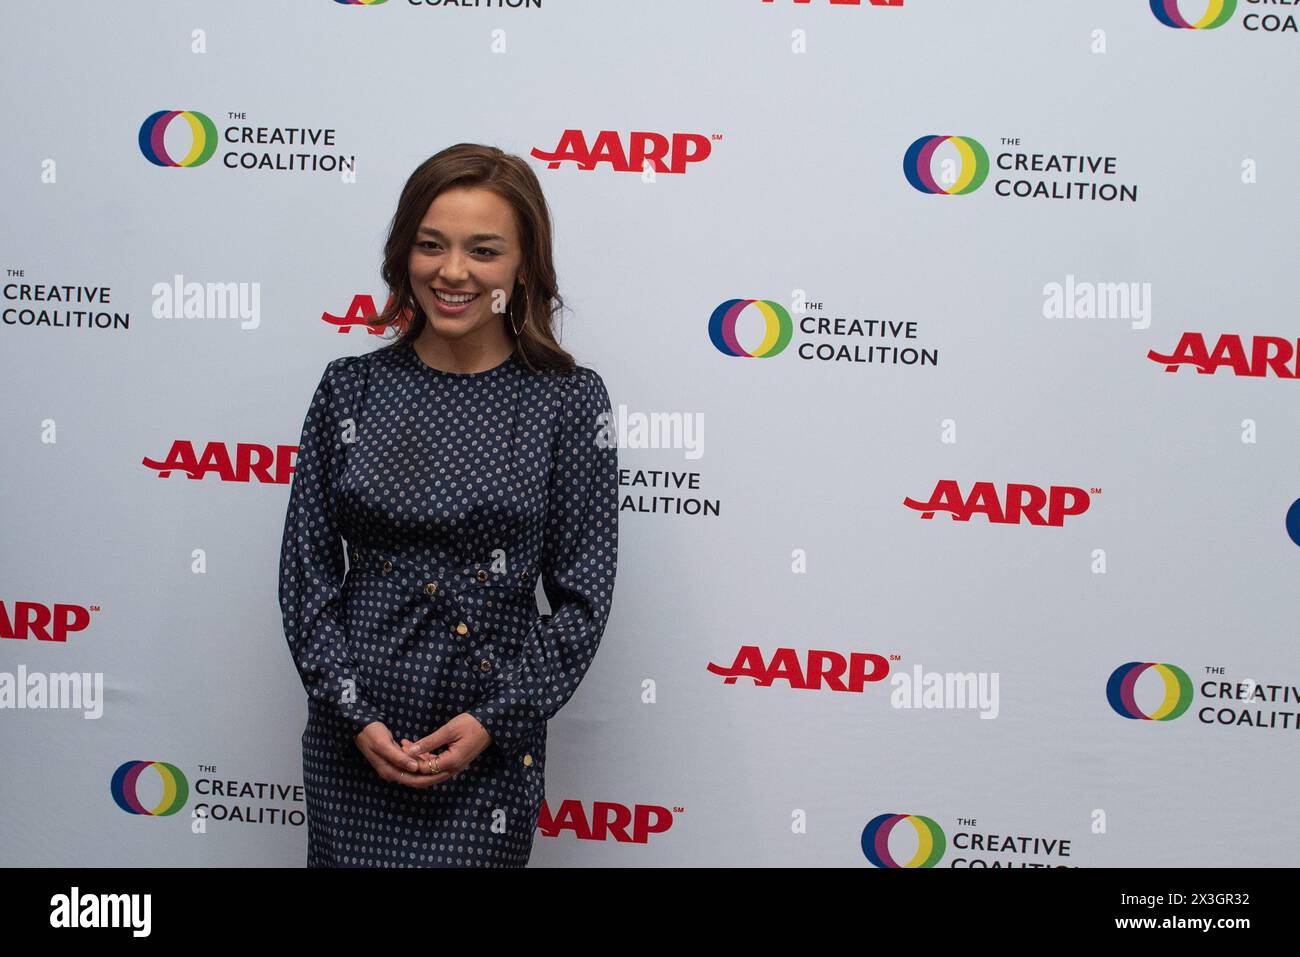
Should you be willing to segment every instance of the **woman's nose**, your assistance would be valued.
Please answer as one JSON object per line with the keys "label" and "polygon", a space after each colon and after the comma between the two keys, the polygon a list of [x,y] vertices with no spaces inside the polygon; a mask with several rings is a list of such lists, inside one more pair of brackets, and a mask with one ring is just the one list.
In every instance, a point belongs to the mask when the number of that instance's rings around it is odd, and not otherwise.
{"label": "woman's nose", "polygon": [[462,281],[469,275],[466,266],[466,261],[462,254],[457,252],[451,252],[445,258],[440,271],[442,275],[450,281]]}

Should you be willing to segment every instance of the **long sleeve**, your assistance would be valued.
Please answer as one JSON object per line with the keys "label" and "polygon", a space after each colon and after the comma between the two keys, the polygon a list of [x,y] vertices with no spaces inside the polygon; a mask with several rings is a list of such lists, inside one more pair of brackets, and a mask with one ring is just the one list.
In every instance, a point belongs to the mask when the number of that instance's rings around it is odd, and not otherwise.
{"label": "long sleeve", "polygon": [[612,439],[611,406],[604,382],[594,370],[577,366],[571,373],[557,434],[548,493],[548,508],[541,559],[542,584],[553,613],[539,618],[526,637],[520,655],[494,679],[484,700],[467,712],[481,723],[508,759],[517,760],[527,748],[530,737],[570,699],[587,671],[603,635],[610,611],[616,571],[618,504],[617,443]]}
{"label": "long sleeve", "polygon": [[345,624],[340,616],[344,567],[341,535],[333,490],[344,459],[344,438],[336,412],[339,379],[350,356],[328,363],[306,415],[294,470],[282,542],[278,594],[287,641],[307,693],[314,700],[335,709],[356,735],[372,721],[385,720],[363,687],[348,648]]}

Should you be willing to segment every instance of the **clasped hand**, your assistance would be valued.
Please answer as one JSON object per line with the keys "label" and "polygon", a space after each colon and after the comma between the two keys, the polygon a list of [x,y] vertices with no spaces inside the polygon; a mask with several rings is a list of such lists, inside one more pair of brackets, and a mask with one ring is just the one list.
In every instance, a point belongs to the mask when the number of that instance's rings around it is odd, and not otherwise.
{"label": "clasped hand", "polygon": [[[413,788],[424,789],[457,777],[491,742],[491,736],[472,715],[462,712],[429,735],[414,742],[404,738],[398,743],[382,721],[371,722],[355,738],[355,743],[381,778]],[[445,746],[445,750],[433,755],[436,750]]]}

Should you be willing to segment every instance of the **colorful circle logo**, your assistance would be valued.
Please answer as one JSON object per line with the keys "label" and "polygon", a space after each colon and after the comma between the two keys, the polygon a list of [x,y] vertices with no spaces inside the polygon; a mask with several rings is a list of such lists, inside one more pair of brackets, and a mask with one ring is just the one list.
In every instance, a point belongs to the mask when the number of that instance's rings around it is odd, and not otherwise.
{"label": "colorful circle logo", "polygon": [[1235,10],[1237,0],[1209,0],[1208,6],[1204,15],[1194,23],[1184,19],[1179,10],[1179,0],[1150,0],[1151,11],[1160,22],[1169,27],[1184,29],[1212,29],[1220,27],[1230,19]]}
{"label": "colorful circle logo", "polygon": [[[920,137],[908,148],[903,161],[903,169],[908,182],[919,191],[930,194],[957,195],[970,193],[979,188],[987,177],[990,167],[988,154],[979,142],[969,137],[933,135]],[[943,187],[932,176],[932,161],[935,150],[946,142],[951,142],[957,149],[961,163],[960,172],[950,188]]]}
{"label": "colorful circle logo", "polygon": [[1300,545],[1300,499],[1298,499],[1289,507],[1285,520],[1287,533],[1295,545]]}
{"label": "colorful circle logo", "polygon": [[[1121,716],[1132,719],[1168,721],[1176,719],[1186,712],[1193,700],[1193,687],[1189,676],[1179,667],[1169,664],[1157,663],[1129,662],[1114,670],[1107,683],[1107,698],[1112,708]],[[1137,705],[1134,692],[1137,680],[1148,669],[1155,669],[1165,682],[1165,694],[1162,704],[1151,714],[1145,714]]]}
{"label": "colorful circle logo", "polygon": [[[792,337],[793,325],[790,315],[779,303],[768,300],[732,299],[722,303],[712,312],[709,322],[710,339],[719,351],[728,356],[762,358],[775,356],[785,349]],[[736,336],[736,325],[741,314],[750,305],[754,305],[765,321],[765,333],[762,340],[752,353],[740,346]]]}
{"label": "colorful circle logo", "polygon": [[[204,114],[194,111],[160,110],[147,118],[140,127],[138,138],[141,153],[153,164],[166,167],[192,167],[202,165],[208,161],[214,153],[218,142],[218,134],[212,120]],[[189,152],[179,161],[172,158],[165,148],[165,135],[172,121],[178,117],[183,118],[190,128],[191,144]]]}
{"label": "colorful circle logo", "polygon": [[[943,831],[933,819],[924,816],[886,813],[873,818],[864,828],[861,838],[861,846],[864,854],[871,863],[879,868],[929,868],[935,866],[942,856],[946,847],[946,839]],[[914,827],[918,840],[918,848],[912,859],[904,864],[897,863],[889,852],[888,843],[893,828],[902,821],[907,821]]]}
{"label": "colorful circle logo", "polygon": [[[188,797],[188,783],[180,769],[170,763],[151,761],[128,761],[119,767],[114,774],[111,783],[111,793],[114,801],[121,809],[129,813],[150,816],[167,816],[175,813],[183,807]],[[140,775],[150,767],[156,769],[162,781],[163,787],[162,797],[157,806],[151,810],[145,807],[138,797],[137,788]]]}

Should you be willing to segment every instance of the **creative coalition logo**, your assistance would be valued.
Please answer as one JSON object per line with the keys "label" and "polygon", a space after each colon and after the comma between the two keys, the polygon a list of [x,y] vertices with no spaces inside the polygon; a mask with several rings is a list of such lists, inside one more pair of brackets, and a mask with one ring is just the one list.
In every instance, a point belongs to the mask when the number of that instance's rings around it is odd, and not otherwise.
{"label": "creative coalition logo", "polygon": [[[31,327],[66,328],[129,329],[131,314],[111,308],[113,291],[111,287],[77,283],[33,283],[25,282],[7,282],[0,293],[0,319],[4,324]],[[23,276],[24,270],[13,270],[10,275]]]}
{"label": "creative coalition logo", "polygon": [[[186,803],[190,791],[185,775],[173,764],[155,761],[128,761],[120,766],[113,775],[110,786],[112,798],[121,809],[131,814],[150,816],[169,816],[178,812]],[[150,768],[154,769],[162,784],[161,797],[153,808],[148,808],[139,796],[138,787],[140,776]]]}
{"label": "creative coalition logo", "polygon": [[[1223,667],[1207,666],[1199,688],[1201,698],[1210,700],[1198,709],[1197,716],[1200,723],[1284,730],[1300,730],[1300,688],[1290,683],[1265,683],[1253,679],[1225,680],[1226,671]],[[1194,703],[1196,691],[1192,680],[1186,671],[1172,663],[1128,662],[1115,669],[1108,680],[1106,690],[1107,700],[1113,710],[1122,717],[1139,720],[1172,721],[1184,715]],[[1148,701],[1156,702],[1148,711],[1139,705],[1138,680],[1149,672],[1160,677],[1164,689],[1154,694],[1150,687],[1142,694]],[[1266,706],[1286,705],[1285,710]]]}
{"label": "creative coalition logo", "polygon": [[[1205,30],[1216,29],[1224,25],[1233,17],[1238,5],[1237,0],[1200,0],[1193,3],[1188,0],[1150,0],[1151,12],[1159,22],[1170,28],[1192,30]],[[1248,12],[1241,19],[1242,29],[1254,33],[1300,33],[1300,27],[1294,14],[1281,14]],[[1246,0],[1252,6],[1273,3],[1281,5],[1289,4],[1291,0]],[[1200,10],[1204,5],[1204,13],[1197,19],[1189,19],[1182,14],[1184,9]]]}
{"label": "creative coalition logo", "polygon": [[[667,463],[659,469],[648,464],[619,468],[618,479],[620,498],[618,511],[667,517],[712,518],[721,516],[722,497],[715,495],[703,495],[706,472],[696,469],[681,469]],[[625,405],[620,404],[616,431],[620,438],[620,448],[683,448],[687,458],[699,458],[693,452],[702,453],[702,414],[627,413]],[[655,436],[652,441],[645,441],[647,435]]]}
{"label": "creative coalition logo", "polygon": [[[215,152],[218,144],[218,136],[215,125],[207,115],[196,111],[184,110],[160,110],[147,118],[141,126],[138,135],[140,150],[147,160],[159,166],[191,167],[204,165]],[[168,153],[165,141],[167,131],[175,120],[183,120],[189,134],[187,148],[182,154],[175,158]]]}
{"label": "creative coalition logo", "polygon": [[991,160],[988,152],[980,141],[970,136],[932,134],[919,137],[906,150],[903,159],[903,172],[907,182],[920,192],[931,195],[969,195],[980,189],[994,168],[1007,174],[994,180],[994,192],[998,197],[1015,198],[1137,202],[1139,186],[1110,179],[1118,172],[1115,156],[1082,154],[1028,153],[1019,151],[1020,138],[1002,137],[999,144],[1005,148]]}
{"label": "creative coalition logo", "polygon": [[[1166,721],[1176,719],[1186,712],[1193,700],[1193,689],[1191,680],[1185,671],[1176,666],[1164,663],[1130,662],[1115,669],[1107,683],[1107,699],[1113,709],[1121,716],[1129,719]],[[1151,668],[1163,679],[1165,691],[1161,704],[1148,715],[1137,705],[1134,690],[1138,678]]]}
{"label": "creative coalition logo", "polygon": [[[1070,839],[987,833],[975,830],[979,826],[976,818],[957,818],[950,843],[942,827],[932,818],[916,814],[886,813],[872,818],[863,829],[860,840],[861,849],[868,861],[878,868],[931,868],[938,865],[950,847],[962,854],[951,858],[947,866],[955,868],[1041,868],[1070,866],[1062,861],[1046,862],[1042,858],[1067,858],[1071,856]],[[897,826],[905,822],[911,826],[910,830]],[[966,856],[971,852],[980,852],[980,856]],[[1006,857],[988,855],[1016,855]]]}
{"label": "creative coalition logo", "polygon": [[[903,161],[904,173],[909,183],[920,192],[933,194],[960,195],[975,191],[984,183],[989,171],[989,158],[987,152],[979,142],[970,137],[930,135],[919,138],[908,148]],[[945,143],[951,143],[957,154],[955,172],[947,178],[947,185],[942,185],[932,176],[934,152]]]}
{"label": "creative coalition logo", "polygon": [[[902,504],[921,513],[922,519],[932,519],[939,510],[949,512],[952,520],[966,522],[976,514],[984,515],[991,524],[1025,524],[1061,527],[1066,518],[1086,512],[1091,504],[1091,495],[1081,487],[1053,486],[1046,489],[1030,484],[1008,483],[1005,496],[1000,496],[993,482],[974,482],[969,496],[963,496],[957,480],[939,480],[927,501],[905,497]],[[1092,495],[1101,493],[1101,488],[1091,487]]]}
{"label": "creative coalition logo", "polygon": [[[245,781],[215,777],[215,766],[199,766],[206,776],[198,778],[193,787],[194,794],[205,798],[216,797],[226,799],[218,802],[201,801],[194,804],[191,815],[195,820],[236,821],[243,823],[300,826],[305,825],[304,790],[302,784]],[[120,809],[130,814],[150,816],[168,816],[176,814],[188,801],[191,789],[185,774],[174,764],[157,761],[127,761],[115,771],[110,784],[111,797]],[[254,806],[232,802],[236,800],[252,800],[275,802],[280,806]],[[146,774],[152,768],[155,774]]]}
{"label": "creative coalition logo", "polygon": [[227,118],[232,122],[218,133],[217,126],[207,114],[193,110],[164,110],[151,114],[142,123],[137,134],[140,152],[150,162],[159,167],[193,168],[204,165],[212,158],[223,141],[232,147],[222,152],[221,163],[225,168],[235,170],[268,170],[282,172],[342,172],[349,177],[356,174],[356,155],[326,151],[335,146],[336,130],[332,128],[248,126],[242,124],[244,113],[228,113]]}
{"label": "creative coalition logo", "polygon": [[1210,0],[1207,9],[1200,19],[1194,22],[1186,20],[1181,14],[1179,0],[1150,0],[1150,8],[1156,19],[1168,27],[1184,29],[1217,29],[1230,19],[1236,8],[1236,0]]}
{"label": "creative coalition logo", "polygon": [[534,146],[529,155],[546,162],[549,169],[556,170],[565,162],[573,162],[578,170],[591,171],[604,162],[614,171],[640,173],[648,177],[658,173],[684,174],[690,165],[702,162],[711,155],[713,142],[722,140],[722,134],[716,132],[710,136],[694,133],[665,134],[641,131],[629,132],[625,141],[619,131],[605,130],[597,132],[594,143],[589,145],[583,131],[579,129],[565,129],[555,149],[546,150]]}
{"label": "creative coalition logo", "polygon": [[1300,498],[1292,503],[1287,512],[1285,519],[1285,525],[1287,533],[1292,542],[1300,547]]}
{"label": "creative coalition logo", "polygon": [[[771,300],[731,299],[718,305],[711,314],[708,325],[710,340],[722,354],[735,357],[766,358],[778,355],[786,348],[792,338],[793,324],[791,317],[781,304]],[[741,345],[736,334],[737,323],[745,310],[751,306],[763,323],[764,333],[762,339],[750,350]]]}
{"label": "creative coalition logo", "polygon": [[[797,321],[801,338],[795,350],[799,358],[812,361],[869,364],[935,366],[939,360],[938,350],[906,344],[917,337],[917,322],[913,320],[861,319],[816,315],[824,303],[807,300],[800,294],[792,304],[791,311],[775,300],[729,299],[715,307],[708,320],[708,337],[717,351],[731,358],[773,358],[783,353],[794,338],[795,323],[790,312],[806,313]],[[745,346],[739,331],[742,326],[748,327],[744,340],[753,344]]]}
{"label": "creative coalition logo", "polygon": [[1149,349],[1147,356],[1150,360],[1165,365],[1165,372],[1176,372],[1184,365],[1193,365],[1200,374],[1214,375],[1221,367],[1229,368],[1234,376],[1265,377],[1271,376],[1283,379],[1300,379],[1300,342],[1277,336],[1251,336],[1249,350],[1239,334],[1223,334],[1219,336],[1212,351],[1208,348],[1203,332],[1184,332],[1173,353],[1166,355]]}
{"label": "creative coalition logo", "polygon": [[[920,815],[886,813],[873,818],[864,828],[861,835],[861,846],[864,854],[871,863],[879,868],[933,868],[942,857],[946,847],[945,835],[942,829],[933,819]],[[889,838],[895,826],[905,821],[914,828],[917,839],[917,850],[906,863],[899,863],[890,855]]]}

